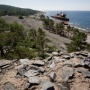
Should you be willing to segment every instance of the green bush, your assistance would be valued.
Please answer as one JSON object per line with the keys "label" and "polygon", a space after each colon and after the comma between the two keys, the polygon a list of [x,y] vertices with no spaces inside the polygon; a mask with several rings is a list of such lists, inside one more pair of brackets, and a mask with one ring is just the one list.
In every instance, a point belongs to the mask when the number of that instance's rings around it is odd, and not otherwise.
{"label": "green bush", "polygon": [[24,19],[24,17],[23,16],[19,16],[19,19]]}
{"label": "green bush", "polygon": [[13,52],[10,52],[6,54],[4,58],[10,60],[15,59],[19,59],[19,57],[15,52],[11,53]]}
{"label": "green bush", "polygon": [[34,58],[38,55],[34,52],[36,52],[36,50],[25,47],[19,46],[17,48],[16,46],[16,51],[19,56],[19,58],[27,58],[28,56],[29,59]]}
{"label": "green bush", "polygon": [[72,42],[68,45],[67,46],[67,51],[70,52],[76,51],[85,50],[87,45],[86,40],[87,36],[88,35],[83,32],[80,32],[78,29],[74,34],[74,36],[72,38]]}
{"label": "green bush", "polygon": [[48,48],[47,52],[50,53],[51,53],[56,50],[56,46],[52,46],[48,45],[47,48]]}

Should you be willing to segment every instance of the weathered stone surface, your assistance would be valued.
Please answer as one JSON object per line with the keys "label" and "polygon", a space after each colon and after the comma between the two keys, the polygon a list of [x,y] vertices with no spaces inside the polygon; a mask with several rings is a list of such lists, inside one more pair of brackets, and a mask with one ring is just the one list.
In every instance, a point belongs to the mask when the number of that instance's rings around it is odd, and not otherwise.
{"label": "weathered stone surface", "polygon": [[35,76],[39,74],[38,70],[30,70],[26,72],[25,71],[25,76],[29,78],[30,77]]}
{"label": "weathered stone surface", "polygon": [[87,58],[81,55],[76,56],[80,59],[84,59]]}
{"label": "weathered stone surface", "polygon": [[43,61],[39,60],[35,60],[33,63],[33,65],[42,66],[46,65],[45,64]]}
{"label": "weathered stone surface", "polygon": [[58,86],[60,90],[70,90],[70,85],[66,82],[61,82],[63,83],[59,83]]}
{"label": "weathered stone surface", "polygon": [[7,60],[1,60],[0,63],[0,67],[3,67],[7,65],[10,65],[11,61]]}
{"label": "weathered stone surface", "polygon": [[63,55],[63,58],[68,59],[70,59],[70,56],[68,55]]}
{"label": "weathered stone surface", "polygon": [[55,78],[56,75],[55,72],[51,72],[48,76],[49,76],[51,81],[53,82]]}
{"label": "weathered stone surface", "polygon": [[69,63],[73,64],[71,65],[75,67],[81,66],[81,60],[79,58],[75,57],[71,59],[70,59]]}
{"label": "weathered stone surface", "polygon": [[42,81],[41,90],[56,90],[54,88],[54,84],[52,82],[48,81],[44,81],[43,83]]}
{"label": "weathered stone surface", "polygon": [[72,67],[72,64],[70,64],[66,63],[65,65],[64,63],[62,67],[67,66],[68,67]]}
{"label": "weathered stone surface", "polygon": [[56,56],[53,57],[53,58],[55,62],[60,62],[60,57]]}
{"label": "weathered stone surface", "polygon": [[90,71],[77,69],[77,72],[81,73],[83,76],[83,77],[90,78]]}
{"label": "weathered stone surface", "polygon": [[59,55],[60,56],[64,54],[64,52],[60,52]]}
{"label": "weathered stone surface", "polygon": [[61,59],[60,57],[56,56],[53,57],[53,58],[55,62],[63,62],[67,60],[65,59]]}
{"label": "weathered stone surface", "polygon": [[19,70],[20,69],[24,68],[24,65],[22,64],[20,65],[15,67],[15,69]]}
{"label": "weathered stone surface", "polygon": [[27,90],[28,89],[30,85],[29,81],[27,81],[25,85],[25,89]]}
{"label": "weathered stone surface", "polygon": [[48,61],[52,59],[52,55],[47,58],[46,57],[46,61]]}
{"label": "weathered stone surface", "polygon": [[88,55],[88,53],[86,52],[81,52],[80,54],[83,56],[87,57]]}
{"label": "weathered stone surface", "polygon": [[25,68],[22,68],[17,70],[17,75],[24,76],[25,72],[26,72]]}
{"label": "weathered stone surface", "polygon": [[73,58],[74,58],[75,54],[74,53],[70,53],[70,57]]}
{"label": "weathered stone surface", "polygon": [[76,55],[80,55],[80,52],[75,52]]}
{"label": "weathered stone surface", "polygon": [[60,74],[63,81],[68,81],[70,77],[72,77],[74,75],[74,71],[72,67],[69,67],[66,66],[62,67],[62,69],[61,74]]}
{"label": "weathered stone surface", "polygon": [[30,84],[40,84],[40,78],[36,76],[32,77],[29,77],[28,80]]}
{"label": "weathered stone surface", "polygon": [[6,90],[16,90],[13,84],[9,82],[6,82],[4,85],[3,89]]}
{"label": "weathered stone surface", "polygon": [[57,56],[58,54],[58,52],[52,52],[53,57],[54,55]]}
{"label": "weathered stone surface", "polygon": [[39,66],[38,71],[42,73],[45,72],[45,69],[41,67],[40,68]]}
{"label": "weathered stone surface", "polygon": [[33,66],[35,65],[30,65],[26,67],[27,72],[29,70],[38,70],[38,71],[43,73],[45,70],[43,67]]}
{"label": "weathered stone surface", "polygon": [[86,66],[90,67],[90,57],[85,59],[84,60],[84,65],[88,65]]}
{"label": "weathered stone surface", "polygon": [[55,66],[55,62],[54,61],[50,61],[48,65],[49,68],[54,68]]}
{"label": "weathered stone surface", "polygon": [[20,61],[19,59],[20,63],[26,65],[24,64],[29,64],[30,63],[29,59],[20,59]]}

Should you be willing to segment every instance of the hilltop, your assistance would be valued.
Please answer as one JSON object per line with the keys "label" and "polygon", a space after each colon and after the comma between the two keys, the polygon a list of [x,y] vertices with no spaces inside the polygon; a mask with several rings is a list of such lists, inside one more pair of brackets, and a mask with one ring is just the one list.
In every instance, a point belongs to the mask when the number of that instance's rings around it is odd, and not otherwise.
{"label": "hilltop", "polygon": [[29,9],[20,8],[12,6],[6,5],[0,5],[0,16],[9,15],[9,16],[14,15],[20,15],[24,16],[36,14],[36,13],[40,12],[40,11]]}
{"label": "hilltop", "polygon": [[[47,27],[44,27],[43,22],[38,18],[29,16],[28,17],[24,16],[23,15],[23,19],[18,18],[20,17],[14,16],[10,16],[6,15],[8,16],[2,16],[0,19],[0,38],[1,42],[0,45],[1,49],[0,49],[2,53],[1,54],[2,58],[6,58],[5,59],[1,59],[0,64],[0,90],[9,90],[7,89],[16,90],[90,90],[90,53],[86,51],[80,51],[76,52],[74,51],[71,53],[67,53],[65,46],[65,45],[73,41],[72,46],[75,45],[76,43],[76,47],[81,46],[77,42],[78,38],[76,37],[71,41],[69,37],[65,37],[65,35],[71,36],[69,34],[64,32],[62,33],[56,32],[54,28],[50,28],[55,24],[49,19],[43,19],[47,22]],[[86,34],[83,33],[78,31],[76,34],[71,34],[73,35],[77,35],[80,40],[78,42],[82,43],[81,45],[84,45],[81,41],[82,40],[82,36]],[[55,45],[58,49],[52,51],[51,44]],[[46,40],[48,40],[49,39],[51,41],[49,47],[45,47],[48,46]],[[59,25],[57,24],[57,31]],[[62,28],[60,25],[59,30]],[[69,30],[72,29],[69,26]],[[87,38],[83,38],[83,40],[86,39]],[[74,40],[76,40],[76,42],[74,42]],[[71,43],[70,46],[71,48]],[[10,60],[5,60],[8,59]]]}

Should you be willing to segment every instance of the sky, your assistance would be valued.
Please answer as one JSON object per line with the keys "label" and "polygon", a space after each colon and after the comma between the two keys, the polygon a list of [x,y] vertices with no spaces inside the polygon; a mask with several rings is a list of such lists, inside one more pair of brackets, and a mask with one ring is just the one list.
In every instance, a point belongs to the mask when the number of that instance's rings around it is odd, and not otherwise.
{"label": "sky", "polygon": [[14,6],[24,8],[28,8],[36,10],[43,10],[41,11],[48,10],[77,10],[86,11],[90,11],[90,0],[0,0],[0,4],[2,4]]}

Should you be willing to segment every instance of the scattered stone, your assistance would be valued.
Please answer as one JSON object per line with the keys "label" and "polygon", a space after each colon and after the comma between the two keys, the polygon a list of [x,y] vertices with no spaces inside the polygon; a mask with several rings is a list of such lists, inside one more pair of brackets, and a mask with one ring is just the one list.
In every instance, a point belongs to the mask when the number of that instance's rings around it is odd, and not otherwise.
{"label": "scattered stone", "polygon": [[53,57],[54,56],[58,56],[59,55],[58,52],[52,52]]}
{"label": "scattered stone", "polygon": [[32,77],[38,75],[40,73],[36,70],[30,70],[26,72],[25,75],[25,76],[29,78],[30,77]]}
{"label": "scattered stone", "polygon": [[51,56],[47,58],[46,57],[46,61],[50,61],[52,58],[52,56]]}
{"label": "scattered stone", "polygon": [[83,56],[87,57],[88,55],[88,53],[86,52],[81,52],[80,54]]}
{"label": "scattered stone", "polygon": [[63,66],[61,67],[67,66],[68,67],[72,67],[72,64],[70,64],[66,63],[68,64],[63,64]]}
{"label": "scattered stone", "polygon": [[42,73],[46,70],[42,67],[34,66],[35,65],[30,65],[26,67],[27,72],[29,70],[37,70],[37,71]]}
{"label": "scattered stone", "polygon": [[74,53],[70,53],[70,57],[73,58],[74,58],[75,54]]}
{"label": "scattered stone", "polygon": [[4,85],[3,89],[6,90],[16,90],[14,85],[11,83],[10,82],[6,82]]}
{"label": "scattered stone", "polygon": [[74,71],[72,67],[69,67],[66,66],[62,67],[62,69],[61,74],[60,74],[63,81],[68,81],[70,77],[72,77],[74,75]]}
{"label": "scattered stone", "polygon": [[17,70],[17,75],[24,76],[25,72],[26,72],[25,68],[22,68]]}
{"label": "scattered stone", "polygon": [[35,60],[33,63],[33,65],[40,66],[44,66],[45,64],[43,61],[39,60]]}
{"label": "scattered stone", "polygon": [[68,55],[63,55],[63,58],[66,59],[70,59],[70,56]]}
{"label": "scattered stone", "polygon": [[60,56],[64,54],[63,52],[60,52],[59,55]]}
{"label": "scattered stone", "polygon": [[54,88],[54,84],[52,82],[48,81],[44,81],[43,83],[42,81],[41,90],[56,90]]}
{"label": "scattered stone", "polygon": [[11,61],[7,60],[3,60],[1,61],[0,62],[0,66],[1,68],[8,65],[9,65],[10,67]]}
{"label": "scattered stone", "polygon": [[69,61],[72,65],[72,66],[76,67],[80,67],[81,65],[81,60],[79,58],[75,57],[69,60],[71,61]]}
{"label": "scattered stone", "polygon": [[24,65],[22,64],[20,65],[15,67],[15,69],[19,70],[20,69],[24,68]]}
{"label": "scattered stone", "polygon": [[90,57],[90,53],[88,53],[88,57]]}
{"label": "scattered stone", "polygon": [[84,77],[89,78],[90,78],[90,71],[84,70],[79,70],[81,69],[77,70],[77,72],[81,73]]}
{"label": "scattered stone", "polygon": [[29,77],[28,80],[30,84],[40,84],[40,78],[37,76],[33,76],[35,77]]}
{"label": "scattered stone", "polygon": [[11,64],[6,64],[8,65],[4,65],[3,67],[0,68],[5,69],[11,67]]}
{"label": "scattered stone", "polygon": [[39,72],[44,73],[45,71],[45,69],[41,67],[39,67],[38,70]]}
{"label": "scattered stone", "polygon": [[49,76],[51,81],[53,82],[55,78],[56,75],[55,72],[51,72],[48,76]]}
{"label": "scattered stone", "polygon": [[80,55],[80,52],[75,52],[76,55]]}
{"label": "scattered stone", "polygon": [[76,56],[80,59],[84,59],[87,58],[81,55]]}
{"label": "scattered stone", "polygon": [[[10,61],[12,62],[6,61],[0,61],[0,90],[3,88],[5,90],[21,90],[19,89],[25,90],[29,90],[27,89],[34,90],[72,90],[78,90],[76,89],[82,90],[83,88],[80,89],[80,86],[84,86],[87,87],[88,90],[90,89],[89,87],[90,71],[90,58],[88,53],[84,52],[79,52],[67,54],[69,53],[65,52],[64,52],[60,55],[59,56],[60,52],[52,54],[49,53],[50,57],[46,59],[41,60],[39,59],[34,59],[29,61],[29,59],[20,59],[20,62],[19,59],[17,64],[16,61]],[[10,70],[6,67],[11,67],[13,65],[14,67]],[[12,71],[15,70],[14,72],[15,72],[13,76],[13,73],[9,71]],[[75,74],[74,72],[75,69]],[[72,77],[75,76],[74,78]],[[8,81],[10,82],[5,82]],[[16,66],[15,64],[16,62]],[[41,82],[42,80],[42,84]],[[6,73],[3,73],[4,72]],[[8,73],[9,72],[11,73]],[[24,82],[21,82],[22,81]],[[13,83],[10,83],[11,82]]]}
{"label": "scattered stone", "polygon": [[61,59],[60,57],[56,56],[53,57],[54,61],[58,63],[59,62],[63,62],[67,60],[65,59]]}
{"label": "scattered stone", "polygon": [[87,58],[83,60],[83,65],[88,65],[86,66],[90,67],[90,57]]}
{"label": "scattered stone", "polygon": [[55,62],[59,62],[60,61],[60,57],[56,56],[53,57],[53,58]]}
{"label": "scattered stone", "polygon": [[59,57],[55,56],[53,57],[54,61],[58,63],[59,62],[63,62],[67,60],[65,59],[63,59]]}
{"label": "scattered stone", "polygon": [[63,83],[59,83],[58,86],[60,90],[70,90],[70,85],[66,82],[61,82]]}
{"label": "scattered stone", "polygon": [[25,90],[27,90],[29,88],[30,84],[28,81],[27,81],[25,85]]}
{"label": "scattered stone", "polygon": [[54,61],[50,61],[48,65],[49,68],[54,68],[55,66],[55,62]]}
{"label": "scattered stone", "polygon": [[28,65],[30,63],[29,59],[21,59],[19,60],[21,64]]}

